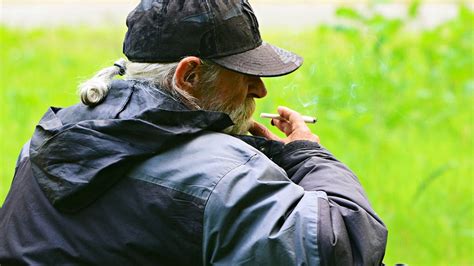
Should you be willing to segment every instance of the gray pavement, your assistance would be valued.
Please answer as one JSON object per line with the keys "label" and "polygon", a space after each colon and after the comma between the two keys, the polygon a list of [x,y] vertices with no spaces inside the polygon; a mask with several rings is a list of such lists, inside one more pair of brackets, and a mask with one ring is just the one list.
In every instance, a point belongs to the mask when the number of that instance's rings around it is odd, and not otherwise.
{"label": "gray pavement", "polygon": [[[34,27],[76,25],[82,25],[102,27],[107,26],[124,26],[125,17],[134,6],[133,2],[102,2],[98,3],[71,1],[37,3],[21,2],[17,3],[10,1],[1,3],[0,14],[0,23],[11,27]],[[333,24],[339,22],[334,13],[339,5],[330,3],[299,3],[293,4],[260,2],[253,5],[262,28],[272,27],[295,29],[299,29],[324,23]],[[421,6],[418,18],[409,25],[417,28],[430,28],[454,17],[458,14],[458,5],[451,3],[426,3]],[[369,9],[367,4],[355,4],[350,5],[363,13],[378,12],[389,17],[406,17],[407,5],[402,3],[384,4],[373,5],[373,9]],[[473,8],[474,4],[470,2],[469,7]]]}

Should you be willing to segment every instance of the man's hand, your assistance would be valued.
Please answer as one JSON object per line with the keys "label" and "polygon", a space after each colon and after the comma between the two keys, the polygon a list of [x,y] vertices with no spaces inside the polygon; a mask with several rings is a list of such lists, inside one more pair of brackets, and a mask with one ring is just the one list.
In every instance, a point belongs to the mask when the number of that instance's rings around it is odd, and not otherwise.
{"label": "man's hand", "polygon": [[320,141],[319,137],[311,132],[311,131],[305,123],[301,115],[297,112],[286,107],[278,107],[278,113],[282,119],[272,119],[272,124],[274,125],[288,137],[282,139],[271,132],[263,125],[259,123],[254,121],[253,126],[249,130],[252,135],[264,137],[268,139],[282,142],[286,144],[298,140],[304,140],[311,141],[319,143]]}

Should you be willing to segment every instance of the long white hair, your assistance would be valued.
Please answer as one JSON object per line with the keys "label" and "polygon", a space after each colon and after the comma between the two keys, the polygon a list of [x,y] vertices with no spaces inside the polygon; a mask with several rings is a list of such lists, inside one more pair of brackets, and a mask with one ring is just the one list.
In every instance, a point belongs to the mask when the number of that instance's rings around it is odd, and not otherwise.
{"label": "long white hair", "polygon": [[[126,80],[136,80],[147,81],[169,92],[173,96],[192,109],[201,109],[196,99],[187,92],[176,85],[176,81],[175,72],[179,62],[167,63],[138,63],[128,61],[122,58],[115,62],[114,65],[100,70],[95,76],[79,85],[79,92],[81,100],[85,105],[92,106],[99,104],[106,96],[110,88],[113,79],[118,75],[123,75]],[[213,87],[218,76],[220,67],[204,60],[201,65],[201,74],[200,81],[201,85],[205,84],[209,86],[200,86],[203,87]]]}
{"label": "long white hair", "polygon": [[113,66],[102,69],[92,78],[79,85],[79,92],[81,100],[85,105],[94,106],[98,104],[106,97],[115,76],[119,75],[123,75],[125,79],[132,80],[138,80],[150,82],[158,87],[167,91],[175,98],[187,106],[192,110],[204,109],[208,110],[224,112],[228,114],[234,123],[234,125],[222,131],[225,133],[240,134],[245,134],[252,124],[251,116],[255,109],[255,103],[253,98],[248,98],[239,106],[233,109],[228,109],[232,104],[232,98],[223,98],[216,97],[220,92],[216,86],[216,82],[220,72],[221,68],[213,63],[203,61],[200,67],[200,77],[198,86],[200,90],[206,90],[205,97],[199,101],[187,92],[177,86],[175,73],[179,62],[169,63],[141,63],[131,62],[124,59],[119,59]]}

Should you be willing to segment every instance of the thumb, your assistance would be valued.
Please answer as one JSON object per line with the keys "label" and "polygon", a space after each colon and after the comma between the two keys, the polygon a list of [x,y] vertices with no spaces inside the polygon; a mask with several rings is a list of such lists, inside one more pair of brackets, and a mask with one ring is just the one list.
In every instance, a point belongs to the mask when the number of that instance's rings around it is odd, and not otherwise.
{"label": "thumb", "polygon": [[270,131],[270,130],[263,125],[255,121],[253,121],[253,125],[249,128],[249,132],[253,135],[263,137],[272,140],[283,142],[283,140],[276,135],[271,132]]}

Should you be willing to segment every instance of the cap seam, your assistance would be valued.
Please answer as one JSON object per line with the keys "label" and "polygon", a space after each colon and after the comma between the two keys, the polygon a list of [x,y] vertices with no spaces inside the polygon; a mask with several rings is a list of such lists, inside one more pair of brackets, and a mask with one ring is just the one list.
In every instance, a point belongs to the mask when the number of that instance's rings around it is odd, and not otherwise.
{"label": "cap seam", "polygon": [[[215,15],[210,6],[209,0],[206,0],[205,3],[210,15],[210,20],[212,27],[212,33],[211,35],[213,40],[212,41],[214,45],[215,49],[219,50],[218,46],[217,45],[216,30]],[[201,55],[201,50],[200,53]]]}
{"label": "cap seam", "polygon": [[249,51],[257,48],[261,46],[262,44],[262,42],[260,42],[257,46],[251,45],[243,47],[245,48],[240,47],[229,52],[224,53],[210,56],[211,57],[203,57],[203,59],[217,59],[223,57],[235,55]]}

